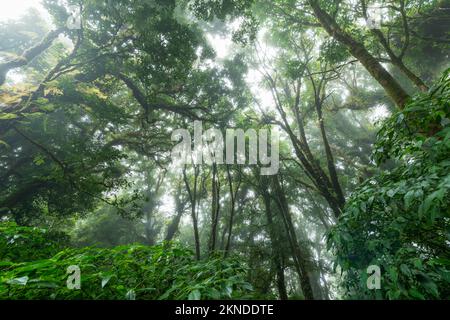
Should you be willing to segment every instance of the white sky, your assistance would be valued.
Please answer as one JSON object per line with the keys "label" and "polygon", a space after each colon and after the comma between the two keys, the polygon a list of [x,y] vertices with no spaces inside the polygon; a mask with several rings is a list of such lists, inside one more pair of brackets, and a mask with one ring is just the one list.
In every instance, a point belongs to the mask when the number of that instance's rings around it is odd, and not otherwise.
{"label": "white sky", "polygon": [[0,21],[5,21],[11,19],[18,19],[22,15],[30,8],[36,8],[43,13],[45,17],[45,11],[41,5],[41,0],[0,0]]}

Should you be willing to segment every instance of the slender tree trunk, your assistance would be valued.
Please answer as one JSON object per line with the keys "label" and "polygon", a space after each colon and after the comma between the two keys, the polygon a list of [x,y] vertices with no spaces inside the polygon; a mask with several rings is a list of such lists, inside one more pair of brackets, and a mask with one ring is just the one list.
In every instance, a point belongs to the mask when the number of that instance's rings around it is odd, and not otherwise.
{"label": "slender tree trunk", "polygon": [[183,214],[183,211],[177,211],[177,213],[176,215],[171,222],[167,229],[166,238],[165,236],[165,241],[172,241],[175,235],[178,230],[179,225],[181,218]]}
{"label": "slender tree trunk", "polygon": [[153,220],[151,216],[152,212],[148,210],[146,213],[145,233],[146,237],[146,241],[147,245],[151,246],[155,244],[153,228],[153,223],[152,225]]}
{"label": "slender tree trunk", "polygon": [[288,300],[288,295],[285,282],[285,278],[284,269],[282,263],[282,259],[281,254],[277,253],[275,253],[275,263],[277,278],[277,287],[280,299],[281,300]]}
{"label": "slender tree trunk", "polygon": [[[229,229],[228,224],[229,221],[225,221],[221,231],[220,241],[220,245],[219,247],[222,252],[223,249],[223,251],[225,250],[226,242],[227,233],[228,229]],[[224,256],[227,256],[226,252],[225,251]]]}
{"label": "slender tree trunk", "polygon": [[322,168],[318,165],[316,159],[312,158],[313,163],[310,162],[303,153],[300,142],[294,134],[290,131],[289,135],[291,139],[294,149],[295,153],[297,157],[300,161],[311,180],[314,184],[317,189],[327,202],[328,203],[336,218],[340,217],[342,207],[336,197],[329,191],[332,189],[332,185]]}
{"label": "slender tree trunk", "polygon": [[400,69],[416,86],[418,88],[423,92],[425,92],[429,90],[428,86],[424,83],[422,79],[420,78],[415,74],[406,66],[402,60],[398,58],[393,58],[395,59],[391,59],[392,63]]}
{"label": "slender tree trunk", "polygon": [[322,112],[322,102],[324,101],[319,98],[315,101],[316,106],[316,110],[318,115],[319,126],[326,155],[327,160],[327,164],[330,177],[333,187],[340,209],[344,209],[343,208],[345,204],[345,199],[338,177],[333,155],[326,133]]}
{"label": "slender tree trunk", "polygon": [[233,186],[233,184],[229,166],[227,164],[226,168],[227,172],[227,177],[229,186],[230,198],[230,217],[228,225],[228,235],[226,244],[225,249],[225,256],[227,256],[229,252],[231,243],[233,225],[234,221],[235,209],[236,196],[239,189],[239,183],[237,186],[234,191]]}
{"label": "slender tree trunk", "polygon": [[180,199],[181,191],[180,189],[175,196],[176,206],[176,214],[174,218],[172,220],[167,229],[166,238],[165,236],[165,241],[171,241],[174,237],[176,233],[178,230],[180,221],[184,212],[186,201],[183,200],[185,199]]}
{"label": "slender tree trunk", "polygon": [[210,253],[214,252],[216,248],[217,230],[218,225],[219,221],[220,203],[220,196],[219,192],[220,188],[219,177],[217,169],[217,164],[213,162],[212,169],[212,192],[211,215],[211,229],[209,245],[209,251]]}
{"label": "slender tree trunk", "polygon": [[414,83],[414,85],[422,91],[425,92],[428,90],[428,86],[415,74],[404,64],[403,59],[399,57],[393,52],[381,31],[377,29],[372,29],[371,32],[373,34],[377,37],[387,53],[390,59],[392,64],[395,66],[407,76],[410,81]]}
{"label": "slender tree trunk", "polygon": [[308,267],[309,263],[307,255],[304,254],[299,246],[299,244],[286,199],[277,175],[272,178],[272,186],[274,190],[274,198],[279,210],[287,232],[288,238],[293,254],[294,261],[298,275],[299,275],[302,292],[306,300],[314,300],[314,296],[311,283]]}
{"label": "slender tree trunk", "polygon": [[193,223],[195,245],[196,259],[200,261],[200,240],[199,236],[198,223],[196,211],[197,191],[197,183],[199,172],[198,166],[194,166],[194,186],[193,190],[191,190],[188,179],[186,174],[185,167],[183,170],[183,177],[185,184],[186,188],[188,192],[191,204],[191,215]]}
{"label": "slender tree trunk", "polygon": [[296,105],[293,109],[296,116],[300,134],[300,139],[296,136],[288,122],[287,117],[280,103],[277,104],[277,108],[284,124],[283,128],[288,135],[292,143],[296,155],[308,176],[322,196],[325,198],[336,217],[339,217],[342,208],[339,203],[336,197],[329,191],[333,189],[332,183],[311,152],[308,145],[303,125],[298,112],[299,91],[297,92]]}
{"label": "slender tree trunk", "polygon": [[280,244],[275,227],[272,215],[270,195],[266,191],[262,194],[264,202],[266,216],[270,239],[272,244],[272,257],[276,270],[277,279],[276,280],[279,296],[281,300],[287,300],[288,296],[286,288],[285,281],[284,269],[282,263],[282,252]]}

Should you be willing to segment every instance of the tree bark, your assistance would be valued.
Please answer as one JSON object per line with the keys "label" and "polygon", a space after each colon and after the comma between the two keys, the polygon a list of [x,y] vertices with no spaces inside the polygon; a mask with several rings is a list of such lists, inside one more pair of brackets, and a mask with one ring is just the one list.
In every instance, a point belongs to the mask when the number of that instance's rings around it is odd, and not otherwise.
{"label": "tree bark", "polygon": [[167,229],[166,238],[165,236],[165,241],[171,241],[174,237],[176,233],[178,230],[180,221],[184,212],[185,207],[187,202],[185,199],[180,199],[181,194],[181,190],[179,187],[176,196],[175,194],[176,208],[176,214],[174,218],[172,220]]}
{"label": "tree bark", "polygon": [[[394,65],[408,77],[410,81],[414,83],[421,91],[425,92],[428,90],[428,86],[415,74],[405,65],[402,58],[408,46],[409,42],[409,30],[406,15],[404,9],[405,4],[404,1],[400,1],[400,4],[404,28],[405,35],[407,39],[400,55],[396,55],[391,48],[388,42],[384,36],[381,30],[372,28],[371,33],[378,39],[380,43],[383,47],[388,55],[390,59],[392,64]],[[367,3],[363,0],[361,2],[363,9],[363,14],[366,20],[368,19],[367,12]]]}
{"label": "tree bark", "polygon": [[235,205],[237,193],[239,189],[239,181],[236,187],[237,188],[233,188],[233,184],[231,175],[229,165],[226,166],[227,173],[227,177],[229,186],[230,198],[230,215],[228,228],[228,232],[227,241],[225,247],[225,258],[228,254],[230,249],[234,219],[235,211]]}
{"label": "tree bark", "polygon": [[376,58],[372,56],[362,43],[358,42],[349,34],[342,30],[333,17],[321,8],[318,0],[308,0],[309,3],[316,17],[328,34],[345,46],[355,58],[359,60],[366,69],[384,89],[387,93],[400,109],[403,109],[406,103],[410,97],[407,93],[385,68],[378,62]]}
{"label": "tree bark", "polygon": [[327,165],[331,181],[340,209],[344,207],[345,203],[345,199],[338,177],[333,155],[326,133],[323,117],[322,111],[322,107],[323,99],[317,97],[315,102],[318,119],[321,134],[327,160]]}
{"label": "tree bark", "polygon": [[187,177],[185,167],[183,170],[183,177],[186,188],[188,192],[191,204],[191,215],[193,223],[194,235],[195,245],[196,259],[200,261],[200,240],[199,236],[198,223],[196,211],[197,191],[197,181],[199,173],[199,168],[196,166],[194,166],[194,187],[192,191]]}
{"label": "tree bark", "polygon": [[277,279],[276,280],[279,297],[282,300],[287,300],[288,296],[286,288],[285,281],[284,269],[282,264],[282,260],[283,251],[280,244],[280,240],[275,229],[275,224],[273,220],[273,214],[271,208],[271,201],[270,196],[265,188],[263,189],[262,195],[264,203],[267,223],[270,239],[272,246],[272,259],[275,266],[276,270]]}
{"label": "tree bark", "polygon": [[220,188],[219,177],[216,163],[212,163],[212,184],[211,188],[212,193],[211,212],[211,230],[209,244],[209,252],[211,253],[215,251],[216,249],[217,229],[219,221],[220,203],[219,204],[220,198]]}
{"label": "tree bark", "polygon": [[288,206],[287,202],[278,177],[276,174],[272,179],[272,184],[275,202],[278,207],[280,213],[287,232],[289,242],[291,247],[295,265],[296,265],[297,272],[300,278],[300,283],[304,297],[308,300],[314,300],[314,296],[311,282],[309,266],[310,265],[309,256],[305,254],[299,245],[297,237]]}

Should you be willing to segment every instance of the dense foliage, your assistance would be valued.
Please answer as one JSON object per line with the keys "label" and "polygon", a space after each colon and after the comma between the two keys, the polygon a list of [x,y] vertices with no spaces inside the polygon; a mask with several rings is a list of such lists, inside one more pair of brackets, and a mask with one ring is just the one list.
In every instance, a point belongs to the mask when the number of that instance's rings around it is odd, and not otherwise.
{"label": "dense foliage", "polygon": [[53,231],[49,231],[45,229],[37,227],[33,227],[19,226],[12,222],[8,222],[4,223],[0,223],[0,261],[5,262],[21,262],[37,260],[47,258],[55,254],[64,248],[68,243],[70,239],[67,235],[61,232]]}
{"label": "dense foliage", "polygon": [[[450,299],[450,206],[450,70],[450,0],[43,0],[22,17],[0,18],[0,299],[319,299]],[[71,265],[81,268],[81,289],[67,288]],[[1,0],[5,7],[17,5],[15,0]],[[373,279],[381,280],[381,286],[372,286]]]}
{"label": "dense foliage", "polygon": [[[450,299],[450,252],[448,248],[450,235],[450,70],[447,70],[440,81],[426,93],[414,97],[404,110],[393,115],[385,121],[378,135],[374,153],[374,158],[378,164],[391,159],[399,163],[394,170],[384,171],[363,183],[348,201],[345,211],[329,238],[330,244],[334,247],[337,257],[336,262],[345,274],[344,287],[348,296],[354,298],[424,299],[437,298]],[[367,277],[366,268],[371,265],[379,265],[384,275],[380,291],[368,290],[366,285]]]}
{"label": "dense foliage", "polygon": [[[42,235],[46,230],[8,225],[1,229],[9,231],[10,240],[2,246],[0,254],[9,258],[5,260],[2,256],[0,287],[0,299],[216,299],[251,298],[252,288],[245,280],[246,270],[234,256],[227,259],[218,257],[203,261],[195,261],[193,252],[175,243],[166,243],[156,246],[130,245],[106,249],[87,247],[81,249],[67,248],[53,255],[50,249],[42,250]],[[67,269],[71,265],[80,267],[81,275],[81,290],[68,289],[66,282],[69,276]],[[32,262],[21,262],[22,256],[10,256],[14,251],[22,251]],[[57,241],[47,238],[46,243],[52,248]],[[39,256],[32,256],[33,250],[39,250]],[[14,235],[10,234],[12,230],[16,231]],[[27,239],[26,243],[20,239]],[[49,257],[43,258],[46,253]]]}

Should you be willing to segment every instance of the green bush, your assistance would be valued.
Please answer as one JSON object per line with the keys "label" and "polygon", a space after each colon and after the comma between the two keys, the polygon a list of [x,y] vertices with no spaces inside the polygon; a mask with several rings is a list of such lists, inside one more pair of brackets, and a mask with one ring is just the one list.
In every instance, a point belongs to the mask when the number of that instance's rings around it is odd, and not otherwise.
{"label": "green bush", "polygon": [[[117,247],[109,249],[88,247],[83,249],[67,248],[49,258],[28,262],[17,262],[32,253],[27,247],[30,242],[35,249],[44,241],[44,230],[7,224],[2,226],[2,230],[8,230],[9,236],[2,234],[3,238],[10,239],[14,229],[19,236],[13,242],[2,247],[2,257],[10,257],[0,262],[2,272],[0,279],[0,299],[218,299],[251,298],[252,287],[245,281],[246,270],[236,258],[215,257],[199,261],[195,260],[193,252],[174,243],[167,243],[156,246],[130,245]],[[81,286],[79,290],[67,288],[68,267],[73,265],[78,266],[81,272]],[[34,253],[34,257],[43,256],[55,249],[54,244],[39,253]],[[11,248],[13,254],[8,253]]]}
{"label": "green bush", "polygon": [[0,225],[0,261],[5,262],[20,262],[29,261],[51,257],[63,249],[65,244],[69,243],[69,237],[63,233],[59,232],[51,232],[41,228],[33,227],[19,226],[13,222],[2,222]]}
{"label": "green bush", "polygon": [[[385,122],[379,134],[375,148],[374,158],[378,165],[389,159],[397,162],[396,168],[389,172],[382,172],[367,181],[351,196],[337,225],[329,235],[329,244],[336,253],[336,264],[341,267],[344,275],[342,283],[344,288],[344,296],[348,298],[378,299],[450,299],[450,293],[450,130],[450,70],[447,70],[441,80],[427,93],[417,95],[402,112],[395,114]],[[381,290],[368,290],[366,283],[368,276],[366,271],[369,265],[378,265],[381,269]]]}

